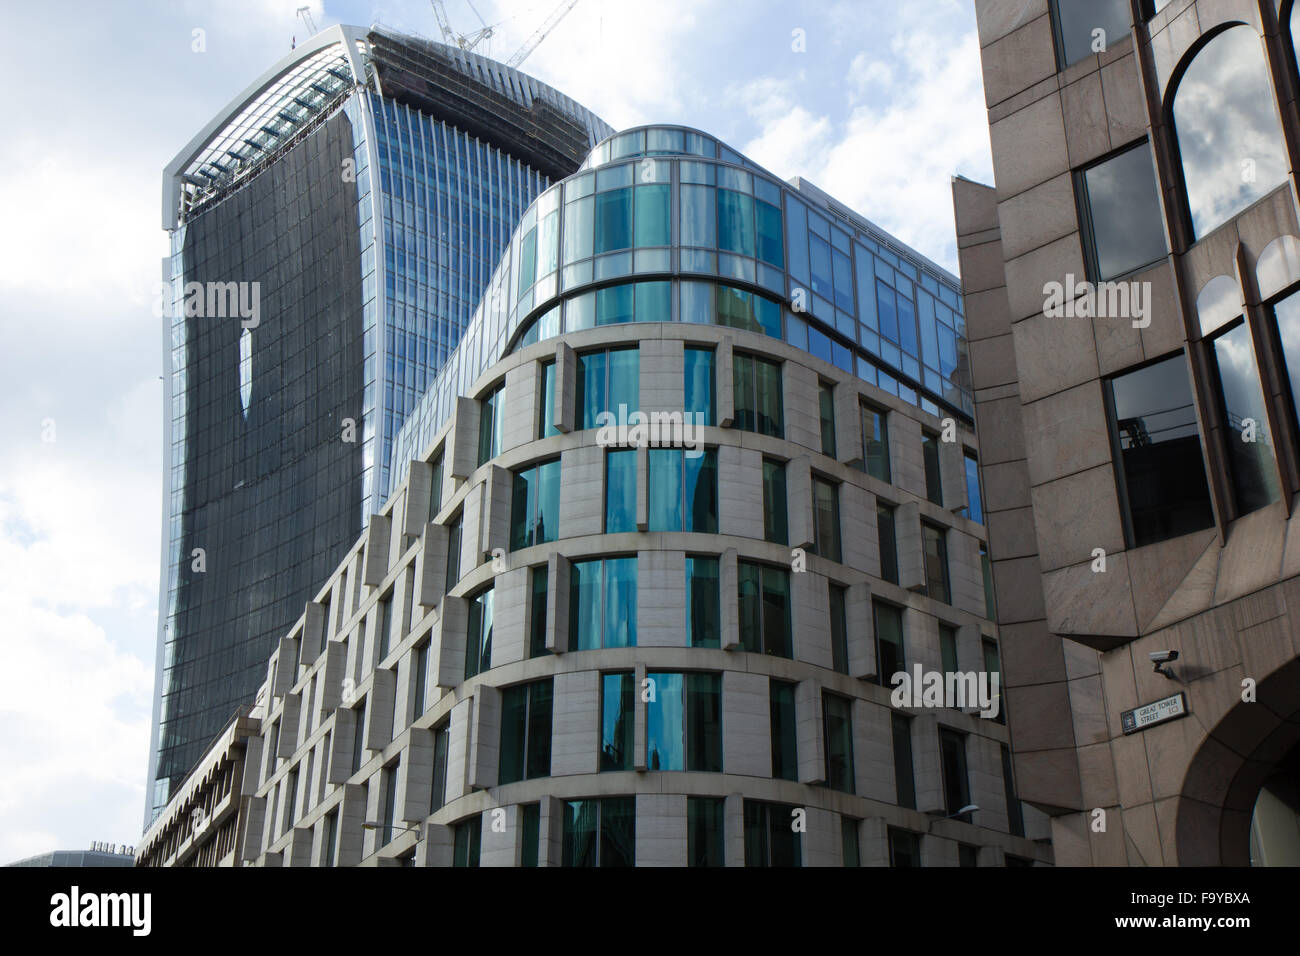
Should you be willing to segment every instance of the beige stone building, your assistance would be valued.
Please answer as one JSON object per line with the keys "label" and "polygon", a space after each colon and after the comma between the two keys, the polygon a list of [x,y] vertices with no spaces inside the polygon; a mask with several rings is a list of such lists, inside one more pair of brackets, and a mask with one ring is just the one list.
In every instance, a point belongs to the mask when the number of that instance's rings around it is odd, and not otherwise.
{"label": "beige stone building", "polygon": [[1295,41],[1300,38],[1300,8],[1285,0],[975,0],[996,186],[955,180],[954,193],[986,507],[1017,781],[1021,798],[1050,815],[1057,864],[1112,865],[1292,864],[1300,862],[1300,756],[1300,521],[1293,514],[1300,483],[1300,248],[1296,180],[1300,148]]}

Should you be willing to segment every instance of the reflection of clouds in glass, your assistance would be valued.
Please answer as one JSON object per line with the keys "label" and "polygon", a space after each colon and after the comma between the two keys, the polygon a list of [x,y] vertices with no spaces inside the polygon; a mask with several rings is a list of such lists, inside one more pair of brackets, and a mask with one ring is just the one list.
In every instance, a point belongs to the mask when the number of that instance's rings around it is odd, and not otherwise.
{"label": "reflection of clouds in glass", "polygon": [[[1296,408],[1300,410],[1300,293],[1294,293],[1275,305],[1275,312],[1279,334],[1285,357],[1290,387]],[[1300,10],[1300,5],[1295,9]]]}
{"label": "reflection of clouds in glass", "polygon": [[1142,421],[1146,437],[1153,444],[1197,434],[1194,406],[1184,357],[1181,352],[1171,358],[1114,379],[1112,385],[1116,417],[1121,422],[1131,419]]}
{"label": "reflection of clouds in glass", "polygon": [[1173,104],[1173,117],[1180,150],[1194,235],[1200,238],[1287,179],[1287,164],[1265,61],[1259,38],[1249,26],[1236,26],[1213,38],[1197,55],[1178,84]]}
{"label": "reflection of clouds in glass", "polygon": [[1136,148],[1126,151],[1086,171],[1085,177],[1100,279],[1113,279],[1163,257],[1167,251],[1153,165],[1147,146],[1144,142]]}

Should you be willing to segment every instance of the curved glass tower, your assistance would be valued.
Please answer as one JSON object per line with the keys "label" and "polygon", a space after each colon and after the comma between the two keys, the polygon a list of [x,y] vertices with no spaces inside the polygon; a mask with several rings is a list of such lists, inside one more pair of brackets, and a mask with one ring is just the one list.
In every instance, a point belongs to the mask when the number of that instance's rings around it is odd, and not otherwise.
{"label": "curved glass tower", "polygon": [[[697,130],[659,126],[625,132],[599,143],[578,172],[544,191],[525,212],[460,343],[394,442],[391,496],[280,642],[257,700],[256,780],[245,827],[244,860],[269,865],[984,865],[1047,860],[1041,817],[1022,814],[1010,768],[982,521],[956,278],[804,183],[786,184]],[[972,698],[895,693],[898,673],[969,675]]]}
{"label": "curved glass tower", "polygon": [[609,127],[578,104],[524,74],[479,56],[414,38],[344,26],[323,31],[271,68],[204,128],[164,171],[163,226],[171,233],[172,255],[164,269],[167,456],[157,672],[146,815],[151,817],[237,708],[250,702],[274,644],[388,495],[390,446],[404,419],[456,345],[521,214],[550,182],[572,173]]}

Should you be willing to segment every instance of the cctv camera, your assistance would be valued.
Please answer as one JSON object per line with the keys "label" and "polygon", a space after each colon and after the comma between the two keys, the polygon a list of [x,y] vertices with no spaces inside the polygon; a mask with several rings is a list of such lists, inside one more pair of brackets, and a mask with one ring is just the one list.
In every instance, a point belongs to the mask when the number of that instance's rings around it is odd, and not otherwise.
{"label": "cctv camera", "polygon": [[1177,650],[1152,651],[1149,655],[1150,660],[1156,664],[1163,664],[1178,660],[1179,654]]}

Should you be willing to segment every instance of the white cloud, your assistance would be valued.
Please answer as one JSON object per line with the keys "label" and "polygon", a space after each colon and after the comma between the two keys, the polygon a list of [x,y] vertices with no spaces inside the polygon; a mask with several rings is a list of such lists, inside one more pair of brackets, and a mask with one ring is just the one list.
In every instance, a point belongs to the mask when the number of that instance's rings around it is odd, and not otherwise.
{"label": "white cloud", "polygon": [[[991,164],[977,40],[973,30],[952,40],[917,31],[896,31],[889,44],[892,63],[858,53],[843,79],[850,96],[850,111],[841,119],[808,110],[799,94],[799,77],[758,79],[733,90],[729,102],[745,105],[760,129],[742,148],[747,154],[782,177],[802,176],[955,272],[956,261],[950,180],[956,174],[991,180]],[[881,98],[881,85],[889,86],[890,99]]]}

